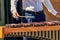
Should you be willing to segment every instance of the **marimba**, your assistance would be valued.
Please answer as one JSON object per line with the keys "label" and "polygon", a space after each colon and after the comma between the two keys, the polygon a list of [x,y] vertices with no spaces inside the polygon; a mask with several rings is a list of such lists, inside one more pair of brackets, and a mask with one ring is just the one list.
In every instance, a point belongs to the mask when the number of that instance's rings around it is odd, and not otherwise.
{"label": "marimba", "polygon": [[9,28],[14,27],[12,28],[17,27],[35,27],[46,26],[56,26],[60,25],[60,21],[52,21],[50,22],[35,22],[25,23],[13,24],[8,24],[4,25],[7,27],[11,27]]}
{"label": "marimba", "polygon": [[8,37],[22,37],[26,36],[24,37],[36,38],[38,40],[60,40],[60,21],[54,21],[52,22],[45,22],[35,23],[37,22],[31,23],[26,23],[14,24],[7,24],[6,26],[2,27],[0,27],[1,31],[0,29],[0,33],[3,35],[0,35],[1,38]]}

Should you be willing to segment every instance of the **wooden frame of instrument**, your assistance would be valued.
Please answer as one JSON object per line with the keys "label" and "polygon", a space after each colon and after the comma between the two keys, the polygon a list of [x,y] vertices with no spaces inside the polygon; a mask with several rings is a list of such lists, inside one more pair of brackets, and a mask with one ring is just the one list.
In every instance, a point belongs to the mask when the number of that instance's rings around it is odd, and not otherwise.
{"label": "wooden frame of instrument", "polygon": [[[4,35],[9,33],[16,32],[28,32],[41,31],[51,31],[60,30],[60,26],[47,26],[43,27],[45,26],[37,27],[26,27],[14,28],[10,28],[2,26],[0,28],[0,38],[3,38],[4,40]],[[8,30],[8,31],[7,32],[7,30]]]}

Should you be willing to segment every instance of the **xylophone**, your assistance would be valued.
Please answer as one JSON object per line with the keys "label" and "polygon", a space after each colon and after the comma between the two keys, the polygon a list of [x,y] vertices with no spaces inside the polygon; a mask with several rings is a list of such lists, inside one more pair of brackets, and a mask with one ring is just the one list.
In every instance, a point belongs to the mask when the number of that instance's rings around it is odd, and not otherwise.
{"label": "xylophone", "polygon": [[25,23],[13,24],[7,24],[3,27],[1,28],[2,32],[2,35],[0,36],[5,37],[23,37],[23,36],[32,38],[36,38],[38,40],[60,40],[60,21],[53,21],[51,22],[42,22],[36,23],[38,22],[30,23]]}
{"label": "xylophone", "polygon": [[35,22],[25,23],[13,24],[7,24],[4,26],[9,27],[11,28],[12,26],[13,28],[16,27],[35,27],[46,26],[55,26],[60,25],[60,21],[52,21],[50,22]]}

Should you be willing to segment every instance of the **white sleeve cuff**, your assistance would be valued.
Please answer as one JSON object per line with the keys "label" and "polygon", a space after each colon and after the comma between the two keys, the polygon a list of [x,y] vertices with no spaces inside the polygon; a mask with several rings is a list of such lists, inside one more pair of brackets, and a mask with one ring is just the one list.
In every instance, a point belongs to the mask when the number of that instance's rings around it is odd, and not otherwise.
{"label": "white sleeve cuff", "polygon": [[55,17],[57,13],[57,11],[53,10],[50,11],[49,9],[50,14],[51,12]]}
{"label": "white sleeve cuff", "polygon": [[17,12],[17,10],[11,10],[11,13]]}

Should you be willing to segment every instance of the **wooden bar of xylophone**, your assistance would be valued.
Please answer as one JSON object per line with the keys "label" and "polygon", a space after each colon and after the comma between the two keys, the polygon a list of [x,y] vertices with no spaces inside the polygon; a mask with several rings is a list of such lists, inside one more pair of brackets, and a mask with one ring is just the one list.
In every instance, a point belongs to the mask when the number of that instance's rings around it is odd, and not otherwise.
{"label": "wooden bar of xylophone", "polygon": [[11,28],[18,27],[35,27],[46,26],[56,26],[60,25],[60,21],[54,21],[50,22],[35,22],[25,23],[13,24],[6,24],[6,27],[11,27],[9,28],[13,27]]}

